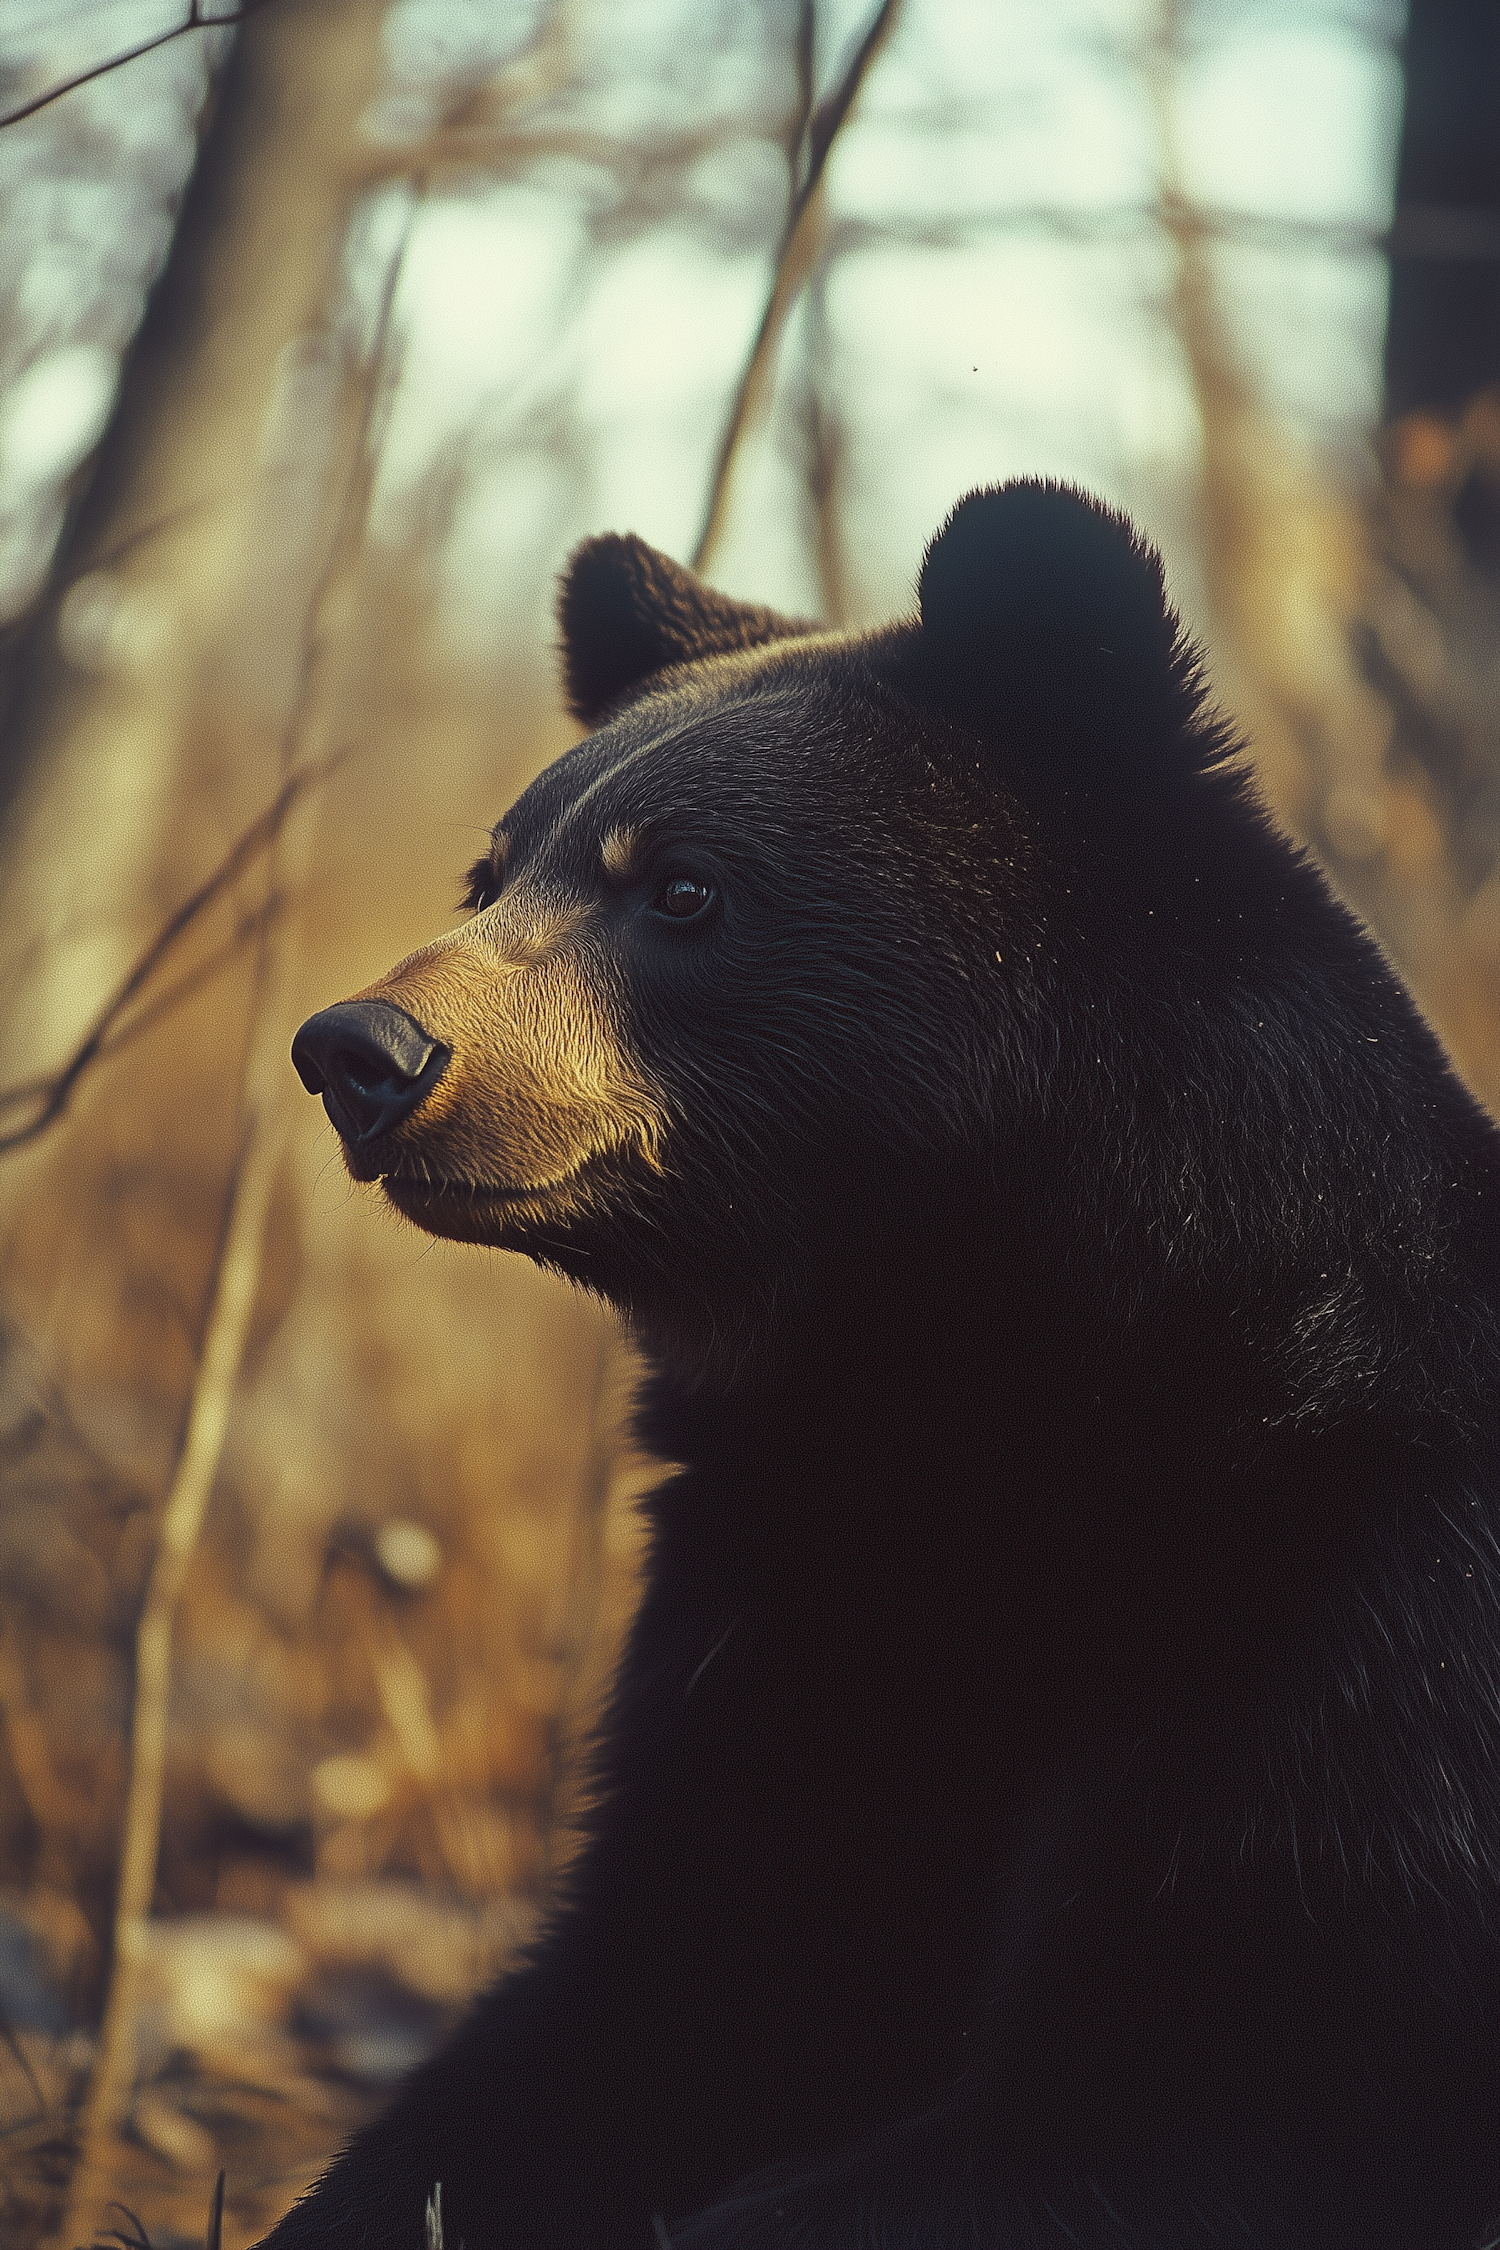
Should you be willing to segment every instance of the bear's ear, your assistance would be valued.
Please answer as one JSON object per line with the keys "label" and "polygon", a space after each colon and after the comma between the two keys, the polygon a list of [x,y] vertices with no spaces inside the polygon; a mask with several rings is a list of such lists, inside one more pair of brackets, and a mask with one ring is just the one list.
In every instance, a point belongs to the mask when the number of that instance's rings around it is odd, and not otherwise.
{"label": "bear's ear", "polygon": [[972,493],[960,502],[927,551],[919,581],[921,624],[913,655],[912,683],[921,693],[949,703],[1021,746],[1055,754],[1060,716],[1083,730],[1071,738],[1077,751],[1097,740],[1105,721],[1110,732],[1179,703],[1195,677],[1191,650],[1183,649],[1177,617],[1166,600],[1161,558],[1122,516],[1073,488],[1050,482],[1021,481]]}
{"label": "bear's ear", "polygon": [[570,710],[591,727],[623,697],[654,674],[677,664],[817,631],[816,625],[734,600],[707,586],[691,572],[634,535],[607,534],[588,539],[574,552],[561,582],[558,608],[565,689]]}

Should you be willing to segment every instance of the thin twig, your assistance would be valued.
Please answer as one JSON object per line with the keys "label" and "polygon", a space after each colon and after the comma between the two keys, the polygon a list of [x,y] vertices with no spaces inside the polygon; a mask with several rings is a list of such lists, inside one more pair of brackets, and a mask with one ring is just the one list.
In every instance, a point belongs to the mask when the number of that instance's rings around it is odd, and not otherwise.
{"label": "thin twig", "polygon": [[[92,2195],[100,2157],[131,2096],[136,1997],[147,1946],[159,1856],[175,1615],[218,1472],[260,1281],[267,1217],[287,1131],[285,1032],[281,1011],[286,965],[269,926],[263,935],[241,1099],[244,1123],[185,1428],[136,1631],[134,1697],[109,1982],[96,2056],[80,2123],[77,2158],[57,2250],[65,2250]],[[316,714],[331,597],[357,559],[363,545],[381,417],[387,406],[387,370],[395,297],[426,181],[415,181],[405,227],[389,262],[366,364],[367,374],[351,458],[327,552],[306,605],[296,689],[282,739],[283,792],[305,797],[306,747]],[[312,824],[304,817],[293,840],[277,839],[282,865],[273,860],[273,887],[294,890],[311,855]]]}
{"label": "thin twig", "polygon": [[[309,787],[326,779],[343,759],[343,753],[293,772],[264,812],[240,835],[220,863],[161,926],[106,1001],[67,1062],[55,1074],[23,1081],[0,1091],[0,1116],[26,1103],[37,1103],[36,1113],[24,1124],[0,1135],[0,1155],[32,1141],[60,1118],[87,1069],[145,1025],[140,1020],[120,1036],[112,1036],[126,1010],[191,926],[254,861],[274,845],[294,804]],[[163,1012],[159,1004],[145,1012],[151,1019]]]}
{"label": "thin twig", "polygon": [[57,84],[15,109],[0,116],[0,129],[21,122],[77,88],[100,78],[194,30],[235,27],[269,4],[269,0],[245,0],[231,13],[220,16],[204,15],[199,0],[190,0],[189,13],[183,21]]}
{"label": "thin twig", "polygon": [[870,67],[893,28],[902,0],[882,0],[839,82],[816,109],[812,109],[814,8],[811,0],[805,0],[799,22],[798,59],[801,96],[789,148],[793,184],[768,296],[716,455],[702,529],[691,559],[695,570],[703,570],[723,531],[734,464],[743,438],[767,392],[781,333],[812,263],[815,246],[815,210],[829,155]]}
{"label": "thin twig", "polygon": [[810,286],[804,401],[807,449],[805,483],[813,508],[820,616],[831,625],[844,624],[848,613],[847,581],[840,530],[839,475],[844,447],[842,427],[836,406],[829,402],[825,380],[828,336],[827,301],[827,264],[818,270]]}
{"label": "thin twig", "polygon": [[175,1615],[220,1461],[243,1350],[258,1291],[263,1234],[284,1135],[256,1116],[247,1131],[236,1170],[230,1212],[182,1448],[165,1508],[136,1635],[129,1781],[118,1879],[110,1989],[89,2096],[81,2120],[78,2195],[86,2194],[94,2158],[128,2098],[133,2068],[132,2046],[135,1992],[146,1953],[158,1858]]}
{"label": "thin twig", "polygon": [[[135,1014],[113,1026],[90,1060],[96,1063],[111,1059],[190,1000],[242,955],[247,945],[260,937],[284,910],[286,900],[275,893],[243,916],[225,942],[159,994],[145,1002]],[[55,1080],[50,1076],[24,1081],[0,1093],[0,1109],[28,1098],[40,1101],[51,1094]],[[13,1144],[0,1141],[0,1153]],[[55,1121],[55,1114],[43,1122]]]}
{"label": "thin twig", "polygon": [[[1068,247],[1126,247],[1163,229],[1171,232],[1176,218],[1169,196],[1089,206],[1041,203],[975,206],[929,219],[845,213],[827,233],[826,248],[829,257],[897,244],[904,249],[948,250],[971,247],[977,240],[1005,235],[1034,235]],[[1194,203],[1194,226],[1204,242],[1269,251],[1350,257],[1394,254],[1393,232],[1342,220],[1327,220]]]}
{"label": "thin twig", "polygon": [[118,2246],[118,2250],[154,2250],[144,2226],[137,2214],[127,2206],[116,2201],[109,2204],[106,2209],[120,2212],[129,2227],[130,2232],[117,2228],[111,2229],[96,2238],[98,2245]]}
{"label": "thin twig", "polygon": [[97,554],[77,574],[72,583],[80,583],[83,577],[115,569],[120,563],[154,540],[180,528],[211,506],[220,504],[215,498],[206,496],[181,503],[114,540],[108,548]]}
{"label": "thin twig", "polygon": [[228,940],[150,1000],[111,1033],[100,1053],[99,1060],[110,1059],[182,1006],[238,959],[248,944],[259,938],[284,910],[287,902],[281,894],[272,894],[240,918]]}
{"label": "thin twig", "polygon": [[7,2014],[0,2007],[0,2040],[12,2056],[25,2078],[29,2089],[37,2105],[37,2117],[45,2117],[48,2106],[29,2059]]}

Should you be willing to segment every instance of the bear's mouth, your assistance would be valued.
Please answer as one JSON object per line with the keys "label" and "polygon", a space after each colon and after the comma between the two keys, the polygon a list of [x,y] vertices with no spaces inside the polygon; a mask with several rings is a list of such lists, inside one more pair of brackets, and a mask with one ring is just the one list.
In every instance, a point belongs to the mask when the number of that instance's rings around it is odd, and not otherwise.
{"label": "bear's mouth", "polygon": [[491,1240],[507,1220],[556,1219],[591,1190],[597,1190],[618,1166],[619,1151],[600,1151],[583,1158],[560,1177],[537,1183],[482,1182],[396,1167],[380,1175],[378,1184],[397,1211],[429,1232],[455,1239]]}
{"label": "bear's mouth", "polygon": [[403,1207],[408,1201],[446,1203],[462,1206],[512,1205],[545,1200],[570,1187],[579,1175],[576,1171],[562,1179],[534,1184],[484,1183],[395,1170],[379,1175],[378,1184],[391,1199]]}

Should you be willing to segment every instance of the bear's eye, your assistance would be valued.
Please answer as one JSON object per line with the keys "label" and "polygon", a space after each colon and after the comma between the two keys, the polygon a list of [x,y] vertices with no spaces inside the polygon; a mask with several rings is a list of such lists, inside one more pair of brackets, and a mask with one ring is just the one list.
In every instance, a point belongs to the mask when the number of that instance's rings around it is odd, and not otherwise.
{"label": "bear's eye", "polygon": [[663,884],[654,902],[657,911],[674,920],[684,921],[702,913],[714,897],[711,886],[698,880],[683,876],[673,876]]}
{"label": "bear's eye", "polygon": [[504,830],[498,828],[492,832],[491,847],[467,871],[464,892],[460,901],[460,909],[479,914],[495,903],[504,889],[511,850],[511,840]]}
{"label": "bear's eye", "polygon": [[460,911],[478,914],[496,902],[504,886],[504,873],[488,858],[479,862],[469,871],[459,905]]}

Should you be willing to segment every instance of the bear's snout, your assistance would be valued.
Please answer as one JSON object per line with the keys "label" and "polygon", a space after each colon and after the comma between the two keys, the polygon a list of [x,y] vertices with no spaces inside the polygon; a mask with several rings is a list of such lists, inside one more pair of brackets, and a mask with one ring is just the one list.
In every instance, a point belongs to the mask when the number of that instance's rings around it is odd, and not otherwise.
{"label": "bear's snout", "polygon": [[368,999],[342,1002],[316,1013],[301,1026],[292,1044],[292,1061],[307,1091],[322,1095],[328,1116],[343,1139],[353,1145],[367,1145],[396,1126],[422,1103],[451,1059],[451,1049],[434,1040],[415,1019],[388,1002]]}

